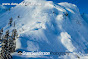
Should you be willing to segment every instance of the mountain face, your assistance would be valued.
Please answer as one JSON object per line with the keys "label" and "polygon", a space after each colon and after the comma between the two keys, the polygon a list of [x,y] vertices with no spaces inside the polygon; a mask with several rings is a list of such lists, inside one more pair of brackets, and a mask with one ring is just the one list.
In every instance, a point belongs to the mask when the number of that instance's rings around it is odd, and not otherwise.
{"label": "mountain face", "polygon": [[[88,45],[88,16],[83,14],[84,15],[80,15],[79,9],[78,9],[76,5],[70,3],[64,2],[56,4],[55,5],[52,1],[38,0],[25,0],[15,7],[10,9],[10,11],[8,11],[1,16],[0,17],[0,28],[4,28],[4,31],[8,30],[13,31],[11,30],[15,27],[11,26],[11,28],[8,24],[10,18],[12,17],[16,24],[15,28],[17,29],[19,36],[19,38],[15,41],[17,42],[16,47],[17,50],[20,49],[23,51],[41,51],[45,52],[49,51],[49,52],[53,51],[54,52],[64,52],[68,51],[72,53],[70,55],[58,56],[59,55],[51,56],[28,56],[28,58],[34,57],[35,58],[39,58],[37,57],[43,58],[50,59],[60,59],[58,58],[65,59],[75,59],[77,58],[76,54],[77,55],[81,58],[85,59],[88,57],[84,55],[87,55]],[[22,59],[22,57],[18,56],[13,57],[16,58],[20,58]],[[26,58],[24,55],[23,59]],[[25,4],[27,5],[24,5]]]}

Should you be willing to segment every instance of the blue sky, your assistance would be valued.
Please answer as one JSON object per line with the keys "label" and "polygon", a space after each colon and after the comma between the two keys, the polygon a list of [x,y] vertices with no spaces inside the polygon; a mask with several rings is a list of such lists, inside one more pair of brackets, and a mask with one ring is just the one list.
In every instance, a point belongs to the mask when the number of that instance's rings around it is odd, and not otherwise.
{"label": "blue sky", "polygon": [[[78,6],[78,7],[80,11],[80,13],[87,13],[88,15],[88,0],[49,0],[47,1],[52,1],[56,3],[63,2],[67,2],[72,3]],[[11,3],[11,2],[15,3],[19,3],[24,0],[0,0],[0,4],[5,3]],[[13,7],[11,6],[6,6],[9,7]]]}

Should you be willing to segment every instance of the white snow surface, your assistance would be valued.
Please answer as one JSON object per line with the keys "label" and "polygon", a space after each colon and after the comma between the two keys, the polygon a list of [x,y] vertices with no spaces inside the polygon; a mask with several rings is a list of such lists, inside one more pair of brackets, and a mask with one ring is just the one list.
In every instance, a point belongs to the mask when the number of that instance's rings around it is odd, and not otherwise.
{"label": "white snow surface", "polygon": [[[60,56],[56,55],[56,57],[52,55],[53,56],[41,56],[41,58],[52,59],[77,59],[77,54],[80,58],[81,59],[88,59],[87,53],[88,51],[86,51],[88,48],[88,17],[87,15],[80,15],[79,9],[78,9],[76,5],[70,3],[64,2],[56,4],[55,5],[52,1],[38,0],[23,0],[25,1],[21,2],[22,4],[27,3],[25,4],[30,3],[30,4],[26,6],[24,5],[18,5],[10,10],[10,11],[5,12],[1,17],[0,15],[0,28],[4,27],[4,31],[8,30],[8,28],[11,32],[14,27],[13,26],[11,27],[8,25],[9,19],[12,17],[16,24],[16,26],[15,28],[17,29],[19,36],[19,37],[16,41],[16,49],[20,49],[30,51],[45,51],[61,52],[65,52],[67,51],[72,52],[72,53],[68,55]],[[67,14],[68,14],[68,16],[64,15]],[[20,16],[20,18],[17,17]],[[25,57],[24,57],[25,59],[27,58]],[[33,57],[36,58],[38,57]],[[29,56],[28,58],[30,58]]]}

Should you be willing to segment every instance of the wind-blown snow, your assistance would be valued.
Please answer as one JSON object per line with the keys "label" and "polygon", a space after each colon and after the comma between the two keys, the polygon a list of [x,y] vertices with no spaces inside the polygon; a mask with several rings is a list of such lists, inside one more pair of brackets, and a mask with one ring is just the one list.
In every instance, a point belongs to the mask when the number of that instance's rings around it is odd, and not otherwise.
{"label": "wind-blown snow", "polygon": [[[80,53],[85,55],[87,51],[88,47],[88,30],[87,32],[88,28],[88,20],[86,20],[87,18],[85,15],[81,16],[79,12],[79,10],[76,5],[70,3],[64,2],[56,4],[55,5],[52,1],[38,0],[26,0],[20,3],[23,3],[21,4],[25,3],[29,3],[32,5],[26,5],[28,6],[22,5],[18,5],[10,10],[3,14],[5,16],[0,17],[0,28],[4,27],[4,31],[8,29],[10,29],[11,32],[14,27],[13,26],[11,27],[7,25],[9,21],[10,18],[12,17],[16,24],[16,28],[20,37],[19,38],[18,40],[17,38],[17,49],[22,49],[24,51],[47,51],[60,52],[64,52],[68,51],[73,53],[69,55],[65,55],[60,58],[62,58],[66,59],[67,58],[77,58],[74,53],[75,53],[81,57],[79,58],[83,58],[85,59],[85,57],[82,57],[79,53],[80,51]],[[59,59],[57,58],[61,56],[55,55],[57,56],[48,56],[47,55],[48,59],[52,57],[54,59]],[[32,2],[33,4],[33,5],[31,4]],[[20,16],[20,18],[17,17]],[[19,58],[21,58],[20,55]],[[68,14],[67,16],[65,15]]]}
{"label": "wind-blown snow", "polygon": [[74,52],[75,48],[72,43],[71,40],[71,36],[66,32],[61,32],[61,41],[64,46],[71,52]]}

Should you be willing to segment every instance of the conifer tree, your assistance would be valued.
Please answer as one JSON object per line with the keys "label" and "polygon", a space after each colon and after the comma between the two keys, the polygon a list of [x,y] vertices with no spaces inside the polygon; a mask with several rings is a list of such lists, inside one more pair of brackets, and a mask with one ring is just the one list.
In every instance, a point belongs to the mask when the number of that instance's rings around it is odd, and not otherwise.
{"label": "conifer tree", "polygon": [[[1,44],[2,42],[1,49],[1,59],[11,59],[13,57],[9,54],[15,52],[16,44],[16,38],[18,34],[17,35],[17,30],[15,28],[13,29],[11,37],[9,34],[10,34],[9,30],[7,30],[4,36],[3,33],[3,27],[0,31],[0,35],[1,33],[3,36],[0,37],[1,41],[2,39]],[[12,20],[11,18],[9,23],[11,26],[12,22],[11,24]],[[15,21],[14,23],[14,27],[15,27]],[[2,37],[2,38],[1,39],[1,37]]]}
{"label": "conifer tree", "polygon": [[12,19],[12,16],[9,20],[9,25],[12,26],[13,17]]}
{"label": "conifer tree", "polygon": [[2,59],[11,59],[11,57],[9,49],[9,41],[8,43],[9,35],[9,30],[7,30],[2,42],[2,45],[1,56]]}
{"label": "conifer tree", "polygon": [[3,27],[0,31],[0,40],[2,40],[3,31]]}

